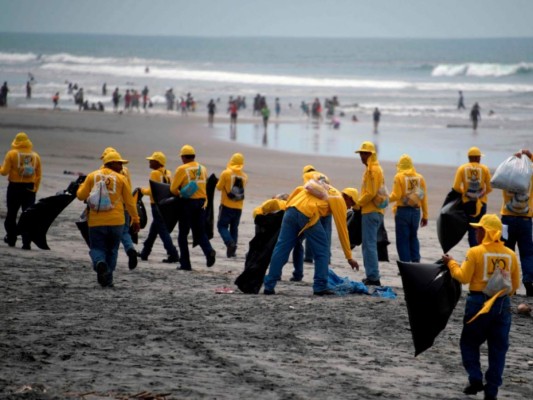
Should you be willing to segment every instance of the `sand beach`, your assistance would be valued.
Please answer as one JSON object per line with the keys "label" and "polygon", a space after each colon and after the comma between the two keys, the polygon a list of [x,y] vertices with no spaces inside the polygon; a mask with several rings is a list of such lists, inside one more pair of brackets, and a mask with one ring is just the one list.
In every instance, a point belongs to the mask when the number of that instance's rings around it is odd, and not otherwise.
{"label": "sand beach", "polygon": [[[389,208],[385,221],[391,243],[388,249],[391,262],[380,263],[383,284],[392,287],[399,297],[393,300],[361,295],[318,297],[312,295],[312,266],[306,263],[303,283],[289,282],[292,266],[288,264],[274,296],[241,294],[232,282],[242,272],[249,240],[255,235],[251,210],[276,193],[289,192],[300,183],[302,167],[309,163],[328,175],[334,186],[340,189],[349,186],[359,188],[364,167],[355,153],[352,157],[313,156],[259,148],[216,138],[216,129],[228,130],[226,117],[221,116],[214,128],[209,128],[203,114],[187,116],[14,109],[0,109],[0,152],[4,155],[17,132],[26,131],[43,162],[43,178],[38,200],[65,189],[78,172],[87,173],[99,167],[99,157],[104,147],[115,146],[128,161],[134,187],[147,186],[149,173],[147,156],[158,150],[166,153],[169,170],[179,166],[178,148],[187,143],[196,147],[197,160],[218,176],[234,152],[243,152],[249,178],[236,259],[225,258],[225,246],[216,231],[212,243],[218,255],[215,266],[207,269],[204,256],[198,248],[191,251],[192,272],[182,271],[160,261],[167,256],[159,239],[149,260],[130,272],[126,255],[121,247],[113,289],[101,289],[90,265],[89,251],[75,225],[84,203],[75,200],[55,221],[47,235],[50,252],[33,247],[29,252],[0,243],[0,399],[307,399],[467,399],[461,392],[467,382],[459,351],[465,291],[447,326],[430,349],[415,358],[403,292],[396,262],[394,219]],[[504,400],[533,398],[533,347],[531,343],[532,317],[516,314],[516,306],[527,301],[523,286],[512,299],[513,319],[504,383],[498,397]],[[419,230],[423,262],[434,262],[442,256],[435,229],[438,211],[453,181],[455,167],[417,164],[417,170],[426,177],[431,217],[428,226]],[[363,269],[357,273],[349,269],[334,231],[331,266],[338,275],[359,281],[365,277]],[[0,220],[6,217],[6,178],[0,184]],[[489,197],[488,212],[499,213],[501,193],[497,190]],[[462,261],[468,245],[465,239],[449,253]],[[388,182],[392,183],[396,165],[392,162],[381,162]],[[216,294],[216,288],[232,288],[235,293]],[[361,249],[356,247],[354,256],[362,265]],[[254,124],[260,120],[251,117],[238,122]],[[299,122],[279,122],[287,129]],[[483,349],[482,365],[486,366],[486,345]],[[139,233],[141,243],[148,229]],[[215,208],[219,202],[219,194],[215,194]]]}

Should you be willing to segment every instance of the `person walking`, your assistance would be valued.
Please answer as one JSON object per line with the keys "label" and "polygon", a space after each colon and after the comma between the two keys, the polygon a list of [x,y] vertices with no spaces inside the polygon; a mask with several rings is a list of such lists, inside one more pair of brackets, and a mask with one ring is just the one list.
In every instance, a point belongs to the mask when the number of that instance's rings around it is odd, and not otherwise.
{"label": "person walking", "polygon": [[464,109],[466,108],[464,103],[464,99],[463,92],[461,91],[459,91],[459,96],[457,108],[459,110]]}
{"label": "person walking", "polygon": [[[518,246],[520,261],[522,272],[522,280],[526,290],[526,296],[533,297],[533,236],[532,232],[533,204],[533,175],[529,187],[529,193],[522,194],[509,192],[504,190],[502,194],[503,199],[500,214],[501,212],[502,223],[507,226],[507,237],[504,242],[506,246],[514,251],[515,247]],[[526,156],[533,162],[533,156],[531,151],[527,149],[523,149],[514,155],[518,157]]]}
{"label": "person walking", "polygon": [[[460,341],[460,348],[463,365],[468,375],[469,383],[462,392],[468,395],[473,395],[484,390],[485,400],[497,399],[498,390],[502,383],[502,377],[505,366],[506,353],[509,347],[509,334],[512,320],[510,296],[514,294],[519,287],[520,275],[518,261],[515,253],[506,247],[501,240],[502,228],[502,222],[495,214],[487,214],[482,217],[479,223],[471,223],[472,227],[476,229],[479,245],[469,249],[461,266],[449,255],[444,255],[442,259],[444,264],[448,266],[453,278],[464,284],[469,284],[469,292],[466,300],[462,331]],[[494,294],[486,295],[488,283],[495,273],[510,276],[510,288],[501,290]],[[485,374],[485,384],[483,384],[483,375],[480,362],[480,347],[486,341],[488,345],[488,368]]]}
{"label": "person walking", "polygon": [[479,106],[477,102],[473,105],[473,106],[470,112],[470,118],[472,122],[472,124],[473,130],[477,130],[478,123],[481,119],[480,107]]}
{"label": "person walking", "polygon": [[360,266],[352,257],[346,222],[347,207],[353,207],[353,199],[344,197],[337,189],[330,185],[326,176],[317,177],[318,181],[314,181],[315,187],[320,186],[320,197],[308,190],[302,186],[297,187],[289,196],[278,239],[273,252],[268,272],[264,279],[264,295],[275,295],[275,286],[280,279],[283,267],[287,262],[291,251],[299,240],[299,235],[303,235],[313,249],[315,268],[313,287],[313,294],[319,296],[335,294],[328,286],[329,243],[325,229],[319,221],[321,216],[332,215],[336,225],[339,238],[346,259],[351,268],[358,270]]}
{"label": "person walking", "polygon": [[395,217],[396,244],[398,255],[401,261],[420,263],[420,247],[417,234],[419,226],[426,227],[428,220],[428,213],[427,192],[426,183],[423,176],[416,171],[410,156],[404,153],[400,158],[397,167],[397,173],[394,178],[392,192],[389,199],[391,203],[395,203],[393,210]]}
{"label": "person walking", "polygon": [[90,255],[94,269],[97,274],[97,281],[103,287],[113,287],[113,274],[115,270],[118,256],[118,251],[125,223],[125,211],[129,214],[132,220],[132,228],[134,232],[138,232],[140,228],[140,221],[127,178],[121,174],[123,164],[127,162],[116,151],[108,151],[103,159],[103,167],[90,173],[77,190],[77,198],[82,201],[87,201],[89,208],[88,221],[89,229]]}
{"label": "person walking", "polygon": [[211,267],[215,264],[216,258],[216,253],[210,243],[205,230],[206,211],[207,201],[206,185],[207,177],[207,169],[195,160],[196,155],[193,147],[189,145],[184,145],[180,151],[180,156],[183,164],[177,168],[171,183],[170,190],[173,194],[182,198],[182,212],[179,222],[179,226],[178,243],[181,256],[179,269],[184,270],[192,270],[191,266],[188,245],[188,236],[190,231],[193,230],[193,236],[198,242],[206,258],[206,263],[207,267]]}
{"label": "person walking", "polygon": [[[177,263],[179,260],[179,254],[166,227],[165,223],[159,211],[152,195],[150,186],[141,189],[142,195],[149,195],[152,213],[152,221],[148,235],[143,244],[143,248],[139,255],[142,261],[147,261],[153,246],[158,234],[162,241],[167,254],[167,258],[162,260],[163,263]],[[165,168],[166,162],[166,157],[164,153],[156,151],[150,156],[146,158],[149,162],[149,166],[151,170],[149,180],[156,182],[170,184],[171,180],[171,173]]]}
{"label": "person walking", "polygon": [[[13,248],[16,244],[17,238],[17,216],[20,209],[25,210],[35,203],[36,195],[39,189],[42,175],[41,161],[38,153],[33,150],[33,144],[25,132],[19,132],[15,137],[11,145],[11,149],[6,154],[2,165],[0,168],[0,174],[8,177],[9,182],[6,195],[7,211],[4,224],[6,235],[3,241]],[[26,250],[31,250],[31,240],[26,234],[22,234],[22,248]]]}
{"label": "person walking", "polygon": [[7,83],[7,81],[5,81],[0,89],[0,107],[7,107],[8,105],[8,99],[7,97],[10,90],[9,89]]}
{"label": "person walking", "polygon": [[[467,154],[469,162],[462,165],[457,169],[453,185],[453,190],[461,194],[464,208],[467,215],[469,223],[479,222],[482,216],[486,214],[488,194],[493,190],[490,183],[491,175],[488,167],[480,163],[482,154],[478,147],[471,147]],[[476,246],[478,244],[476,239],[475,230],[469,225],[468,232],[468,239],[470,247]]]}
{"label": "person walking", "polygon": [[244,164],[244,156],[240,153],[236,153],[231,156],[226,169],[221,173],[220,178],[215,188],[221,192],[221,200],[217,225],[218,231],[227,249],[227,258],[235,257],[238,244],[238,230],[244,204],[245,193],[245,189],[248,179],[247,174],[243,172]]}
{"label": "person walking", "polygon": [[363,259],[366,277],[362,282],[367,285],[381,286],[377,247],[377,242],[378,230],[384,219],[384,210],[383,206],[387,204],[388,196],[384,191],[385,184],[383,171],[378,161],[376,150],[373,142],[365,141],[355,153],[359,153],[361,161],[366,167],[365,171],[363,175],[361,188],[356,205],[361,208],[362,220],[362,247]]}
{"label": "person walking", "polygon": [[378,107],[376,107],[373,112],[373,113],[374,133],[378,133],[378,127],[380,122],[381,114],[381,113]]}

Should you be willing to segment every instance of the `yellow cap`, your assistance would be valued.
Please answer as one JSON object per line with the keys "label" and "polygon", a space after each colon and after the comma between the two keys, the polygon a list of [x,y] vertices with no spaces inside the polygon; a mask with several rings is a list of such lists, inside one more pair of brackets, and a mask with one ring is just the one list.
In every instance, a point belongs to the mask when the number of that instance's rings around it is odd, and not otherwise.
{"label": "yellow cap", "polygon": [[114,148],[112,147],[108,147],[102,152],[102,156],[101,154],[100,159],[102,159],[103,160],[107,153],[112,152],[116,152],[118,151]]}
{"label": "yellow cap", "polygon": [[376,152],[375,147],[373,143],[368,141],[366,141],[362,143],[360,148],[354,152],[356,153],[360,153],[362,152],[375,154]]}
{"label": "yellow cap", "polygon": [[111,151],[107,153],[103,159],[103,164],[105,165],[111,162],[119,162],[124,164],[129,162],[126,160],[122,159],[121,155],[117,152],[115,151]]}
{"label": "yellow cap", "polygon": [[348,187],[343,189],[342,192],[343,193],[350,197],[354,203],[354,204],[357,203],[358,195],[358,191],[357,189]]}
{"label": "yellow cap", "polygon": [[502,229],[502,223],[498,216],[494,214],[485,214],[478,223],[470,223],[470,225],[477,228],[477,227],[481,227],[488,231],[501,231]]}
{"label": "yellow cap", "polygon": [[484,156],[481,152],[479,148],[477,147],[471,147],[468,152],[468,157],[477,156]]}
{"label": "yellow cap", "polygon": [[153,160],[158,162],[161,166],[165,166],[166,164],[166,157],[164,154],[164,153],[156,151],[150,157],[146,157],[147,160]]}
{"label": "yellow cap", "polygon": [[315,167],[312,165],[307,165],[303,167],[302,173],[304,174],[309,172],[316,171]]}
{"label": "yellow cap", "polygon": [[181,149],[180,152],[180,156],[194,156],[195,154],[195,150],[192,146],[188,145],[184,145]]}
{"label": "yellow cap", "polygon": [[244,163],[244,156],[240,153],[234,153],[231,158],[230,160],[230,164],[233,165],[243,165]]}

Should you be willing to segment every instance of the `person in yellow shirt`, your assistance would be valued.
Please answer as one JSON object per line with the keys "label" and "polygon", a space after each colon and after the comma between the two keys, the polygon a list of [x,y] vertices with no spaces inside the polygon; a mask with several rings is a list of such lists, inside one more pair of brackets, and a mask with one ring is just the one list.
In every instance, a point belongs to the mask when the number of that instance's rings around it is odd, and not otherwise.
{"label": "person in yellow shirt", "polygon": [[[191,270],[191,268],[188,245],[188,236],[191,229],[206,258],[206,263],[207,267],[211,267],[215,264],[216,258],[216,252],[212,247],[206,233],[205,227],[207,200],[206,184],[207,178],[207,171],[206,167],[195,161],[195,149],[189,145],[184,145],[180,151],[181,160],[183,164],[177,168],[171,183],[170,190],[174,195],[182,197],[182,213],[179,220],[179,226],[178,243],[181,256],[179,269],[184,270]],[[182,192],[193,180],[198,189],[189,197],[185,198]]]}
{"label": "person in yellow shirt", "polygon": [[[469,284],[469,293],[466,299],[464,321],[460,344],[463,365],[468,375],[469,383],[463,392],[470,395],[484,391],[486,400],[497,399],[498,388],[502,385],[502,376],[505,365],[506,354],[509,347],[509,335],[512,317],[511,312],[511,304],[509,296],[515,293],[520,283],[520,274],[518,261],[515,253],[501,242],[502,222],[495,214],[487,214],[482,217],[479,223],[472,223],[479,245],[469,249],[461,266],[449,255],[443,255],[442,260],[449,269],[453,278],[464,284]],[[489,280],[498,268],[510,276],[511,288],[507,291],[498,292],[490,299],[494,302],[487,312],[485,302],[490,298],[484,292]],[[485,374],[485,386],[483,382],[483,376],[480,363],[480,347],[486,340],[488,344],[488,368]]]}
{"label": "person in yellow shirt", "polygon": [[231,156],[226,169],[222,172],[216,186],[217,190],[221,191],[221,201],[219,211],[217,226],[218,231],[227,249],[227,258],[235,257],[238,243],[238,230],[244,203],[244,194],[248,178],[246,174],[243,170],[244,166],[244,156],[240,153],[236,153]]}
{"label": "person in yellow shirt", "polygon": [[393,208],[395,219],[396,245],[400,260],[404,262],[420,262],[420,247],[417,235],[418,227],[426,227],[428,220],[428,208],[426,183],[423,176],[417,172],[409,155],[404,154],[400,157],[397,167],[397,173],[394,178],[392,192],[390,196],[390,203],[396,202]]}
{"label": "person in yellow shirt", "polygon": [[[518,246],[522,272],[522,278],[526,291],[527,297],[533,297],[533,236],[532,232],[533,204],[533,175],[529,187],[529,193],[521,194],[502,191],[503,200],[501,210],[502,223],[508,227],[508,234],[505,240],[505,245],[513,250]],[[514,155],[518,157],[526,156],[533,162],[533,155],[529,149],[523,149]]]}
{"label": "person in yellow shirt", "polygon": [[[372,142],[364,141],[355,153],[359,153],[361,161],[366,167],[362,180],[362,185],[356,205],[360,207],[362,216],[362,249],[364,266],[366,274],[366,278],[362,282],[368,286],[370,285],[381,286],[377,247],[377,240],[378,230],[384,219],[384,208],[385,200],[381,198],[380,190],[385,186],[383,171],[378,161],[376,149]],[[388,204],[388,196],[386,200]]]}
{"label": "person in yellow shirt", "polygon": [[[173,242],[155,202],[151,192],[150,186],[141,189],[141,194],[150,196],[150,201],[152,213],[152,221],[148,235],[143,244],[143,248],[139,255],[142,261],[147,261],[154,244],[158,234],[162,241],[167,254],[167,258],[161,261],[165,263],[178,263],[179,259],[179,254]],[[146,158],[149,162],[149,166],[151,170],[149,180],[161,183],[171,184],[171,172],[165,168],[166,162],[166,155],[162,152],[156,151],[150,156]]]}
{"label": "person in yellow shirt", "polygon": [[[490,183],[491,177],[490,171],[487,166],[480,163],[482,154],[479,148],[475,147],[471,147],[468,152],[468,156],[469,162],[462,165],[457,169],[453,185],[453,190],[457,192],[461,193],[465,211],[468,217],[468,223],[477,223],[486,212],[487,204],[487,195],[493,190]],[[468,239],[470,247],[477,246],[475,231],[470,225],[468,231]]]}
{"label": "person in yellow shirt", "polygon": [[[131,217],[133,231],[138,232],[140,228],[140,221],[131,192],[130,186],[125,177],[121,174],[122,166],[128,160],[123,160],[117,152],[109,151],[103,159],[103,167],[90,173],[77,190],[77,199],[87,201],[89,205],[88,221],[90,245],[90,255],[93,263],[93,267],[97,274],[97,281],[103,287],[113,287],[113,275],[116,265],[119,247],[125,222],[124,213],[125,209]],[[95,186],[97,190],[92,191]]]}
{"label": "person in yellow shirt", "polygon": [[[35,203],[37,190],[39,190],[42,174],[40,157],[37,152],[33,151],[33,145],[26,133],[20,132],[15,137],[11,145],[11,149],[6,153],[3,164],[0,168],[0,174],[8,177],[9,182],[6,195],[7,199],[7,213],[4,224],[6,235],[3,241],[13,248],[16,244],[17,238],[17,216],[19,209],[25,210]],[[21,238],[23,243],[22,248],[26,250],[31,250],[31,239],[24,233]]]}
{"label": "person in yellow shirt", "polygon": [[[273,252],[268,272],[264,279],[264,295],[275,295],[275,287],[281,276],[283,266],[287,263],[289,255],[302,234],[313,249],[315,270],[313,288],[313,294],[321,296],[335,294],[328,287],[329,242],[324,227],[319,221],[320,217],[333,215],[344,254],[351,268],[359,270],[359,265],[352,257],[346,222],[347,207],[351,207],[353,200],[344,198],[340,191],[322,181],[320,182],[324,195],[320,198],[313,194],[302,186],[297,187],[289,196],[278,239]],[[322,176],[317,176],[318,180]]]}
{"label": "person in yellow shirt", "polygon": [[[128,267],[132,270],[136,268],[138,261],[138,254],[129,231],[131,223],[130,215],[125,211],[125,222],[122,235],[121,242],[128,257]],[[129,186],[131,192],[131,179],[129,171],[127,167],[123,165],[120,174],[126,177],[126,180]],[[107,147],[103,152],[100,158],[102,161],[109,152],[116,152],[120,154],[115,148],[111,147]],[[124,164],[128,162],[127,160]]]}

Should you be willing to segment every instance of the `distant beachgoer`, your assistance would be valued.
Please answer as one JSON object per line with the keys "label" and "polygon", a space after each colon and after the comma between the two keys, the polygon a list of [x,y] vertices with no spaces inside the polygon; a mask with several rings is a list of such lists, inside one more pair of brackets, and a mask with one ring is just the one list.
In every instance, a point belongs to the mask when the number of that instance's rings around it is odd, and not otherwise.
{"label": "distant beachgoer", "polygon": [[276,98],[275,101],[275,108],[276,118],[280,118],[279,117],[281,111],[281,107],[279,98]]}
{"label": "distant beachgoer", "polygon": [[263,119],[263,123],[265,130],[267,129],[269,117],[270,117],[270,111],[267,105],[265,104],[264,104],[261,110],[262,117]]}
{"label": "distant beachgoer", "polygon": [[131,109],[132,96],[129,89],[127,89],[124,98],[124,111],[128,110],[129,112]]}
{"label": "distant beachgoer", "polygon": [[230,125],[236,125],[237,123],[238,111],[238,107],[236,101],[232,101],[230,104],[229,108],[230,118]]}
{"label": "distant beachgoer", "polygon": [[477,102],[476,102],[472,108],[470,112],[470,118],[472,122],[473,130],[477,130],[478,123],[481,119],[481,115],[480,108]]}
{"label": "distant beachgoer", "polygon": [[165,94],[165,98],[167,103],[167,111],[170,111],[174,109],[174,106],[175,96],[172,88],[171,88],[167,90]]}
{"label": "distant beachgoer", "polygon": [[352,121],[354,122],[358,122],[358,119],[356,115],[354,114],[352,117]]}
{"label": "distant beachgoer", "polygon": [[32,91],[32,89],[30,81],[27,81],[26,86],[26,97],[27,99],[31,99]]}
{"label": "distant beachgoer", "polygon": [[378,133],[378,128],[381,116],[381,113],[378,107],[377,106],[374,110],[373,115],[374,129],[374,133]]}
{"label": "distant beachgoer", "polygon": [[145,68],[145,73],[149,73],[150,71],[149,67],[147,65]]}
{"label": "distant beachgoer", "polygon": [[119,93],[119,89],[118,87],[113,91],[112,98],[113,108],[114,112],[117,112],[118,110],[119,103],[121,96]]}
{"label": "distant beachgoer", "polygon": [[107,95],[107,87],[105,82],[102,87],[102,95],[105,96]]}
{"label": "distant beachgoer", "polygon": [[459,110],[464,109],[466,108],[464,104],[464,99],[463,92],[461,91],[459,91],[459,96],[457,108]]}
{"label": "distant beachgoer", "polygon": [[83,108],[84,110],[84,97],[83,88],[80,88],[76,93],[74,96],[74,97],[75,104],[77,104],[79,108],[79,110],[80,112]]}
{"label": "distant beachgoer", "polygon": [[147,86],[145,86],[142,91],[141,94],[142,94],[143,108],[145,111],[149,101],[149,96],[148,98],[149,92],[149,90]]}
{"label": "distant beachgoer", "polygon": [[7,96],[10,90],[9,89],[7,85],[7,84],[6,80],[0,89],[0,107],[7,107]]}
{"label": "distant beachgoer", "polygon": [[216,105],[213,99],[211,99],[208,104],[207,106],[208,110],[208,120],[209,126],[212,126],[214,121],[214,117],[216,110]]}
{"label": "distant beachgoer", "polygon": [[53,105],[53,109],[56,109],[58,107],[59,97],[60,99],[59,92],[56,92],[54,96],[52,97]]}

